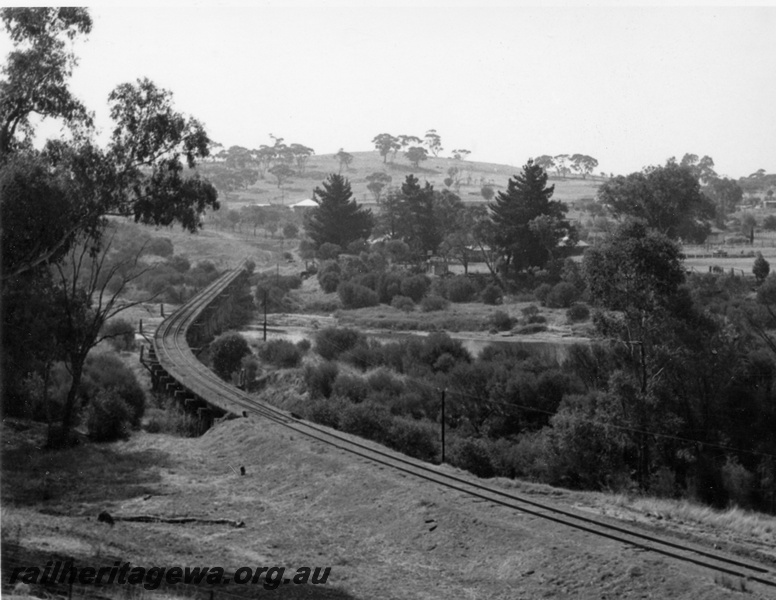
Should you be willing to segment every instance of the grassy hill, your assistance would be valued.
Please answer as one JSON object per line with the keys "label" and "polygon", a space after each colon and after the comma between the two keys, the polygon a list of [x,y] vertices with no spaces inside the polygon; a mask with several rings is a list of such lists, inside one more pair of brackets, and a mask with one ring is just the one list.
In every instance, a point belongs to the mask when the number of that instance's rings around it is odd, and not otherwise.
{"label": "grassy hill", "polygon": [[[456,166],[461,172],[458,194],[465,202],[485,202],[480,192],[483,185],[491,185],[496,191],[505,189],[509,179],[521,171],[521,167],[501,164],[456,160],[452,158],[437,158],[431,157],[415,169],[400,152],[392,163],[391,159],[385,163],[377,151],[352,153],[354,160],[342,173],[350,181],[356,201],[365,204],[374,204],[374,198],[368,190],[366,177],[376,172],[384,172],[392,177],[391,186],[399,187],[408,174],[414,174],[422,182],[427,181],[438,190],[445,189],[444,179],[448,177],[448,169]],[[340,172],[340,164],[333,154],[311,156],[303,175],[296,174],[279,189],[274,177],[268,173],[253,186],[230,195],[229,206],[234,207],[249,203],[268,203],[289,205],[312,196],[312,192],[329,174]],[[594,197],[602,181],[600,177],[583,179],[578,177],[560,178],[551,174],[550,183],[556,185],[554,198],[572,204],[579,199]]]}

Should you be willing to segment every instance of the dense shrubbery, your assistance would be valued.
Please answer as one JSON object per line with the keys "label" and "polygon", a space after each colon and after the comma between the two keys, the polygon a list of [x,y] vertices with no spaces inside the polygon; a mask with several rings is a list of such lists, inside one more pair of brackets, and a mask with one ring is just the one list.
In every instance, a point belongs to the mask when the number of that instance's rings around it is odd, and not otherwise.
{"label": "dense shrubbery", "polygon": [[498,310],[491,314],[488,320],[489,325],[494,329],[498,331],[510,331],[515,324],[515,320],[504,311]]}
{"label": "dense shrubbery", "polygon": [[221,335],[212,342],[210,346],[210,354],[214,372],[227,381],[231,379],[231,374],[239,369],[243,357],[251,353],[250,349],[246,340],[243,336],[235,332],[228,332]]}
{"label": "dense shrubbery", "polygon": [[477,287],[472,280],[465,276],[456,276],[448,279],[445,283],[445,297],[450,301],[456,303],[463,303],[473,301],[478,291]]}
{"label": "dense shrubbery", "polygon": [[415,308],[415,303],[412,298],[405,296],[397,295],[392,298],[391,305],[392,307],[405,312],[412,312]]}
{"label": "dense shrubbery", "polygon": [[102,389],[91,399],[86,410],[86,423],[90,439],[97,442],[107,442],[125,439],[129,436],[129,423],[132,417],[130,409],[118,393],[110,389]]}
{"label": "dense shrubbery", "polygon": [[328,327],[318,331],[315,336],[315,351],[319,354],[326,360],[336,360],[342,354],[354,348],[357,344],[366,342],[365,336],[360,332],[353,329],[332,327]]}
{"label": "dense shrubbery", "polygon": [[573,302],[577,300],[580,294],[578,288],[570,283],[565,282],[561,282],[552,287],[552,288],[546,296],[545,301],[546,305],[551,308],[569,308]]}
{"label": "dense shrubbery", "polygon": [[293,368],[300,365],[302,359],[302,355],[298,347],[290,341],[282,339],[269,340],[258,348],[258,354],[261,359],[279,368]]}
{"label": "dense shrubbery", "polygon": [[145,249],[147,253],[163,257],[169,257],[173,255],[174,249],[172,241],[168,238],[156,237],[148,241]]}
{"label": "dense shrubbery", "polygon": [[379,299],[377,293],[373,290],[367,287],[347,281],[340,283],[337,288],[337,292],[345,308],[354,309],[379,305]]}
{"label": "dense shrubbery", "polygon": [[135,349],[135,330],[133,324],[127,320],[122,318],[115,318],[105,324],[102,331],[102,335],[106,338],[116,351],[131,351]]}
{"label": "dense shrubbery", "polygon": [[329,398],[332,394],[335,382],[339,373],[339,369],[336,362],[331,361],[327,361],[316,365],[306,365],[304,371],[304,380],[311,397],[314,398],[320,397]]}
{"label": "dense shrubbery", "polygon": [[437,295],[428,295],[421,300],[421,308],[423,312],[432,312],[446,310],[450,303],[444,297]]}
{"label": "dense shrubbery", "polygon": [[485,287],[481,293],[481,299],[484,304],[491,305],[495,305],[500,304],[503,300],[503,292],[500,287],[490,284]]}
{"label": "dense shrubbery", "polygon": [[572,322],[579,322],[588,320],[590,317],[590,310],[586,303],[574,302],[568,309],[566,313],[568,320]]}
{"label": "dense shrubbery", "polygon": [[[145,410],[145,393],[130,368],[126,366],[118,356],[108,353],[90,354],[85,362],[80,391],[81,396],[87,404],[102,391],[109,391],[124,403],[128,410],[128,423],[135,427],[139,425]],[[109,406],[113,401],[107,401]]]}

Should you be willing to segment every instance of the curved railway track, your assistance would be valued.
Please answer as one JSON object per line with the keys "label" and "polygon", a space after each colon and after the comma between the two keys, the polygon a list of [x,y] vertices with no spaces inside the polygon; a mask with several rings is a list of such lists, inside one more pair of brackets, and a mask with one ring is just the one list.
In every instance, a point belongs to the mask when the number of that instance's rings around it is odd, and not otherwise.
{"label": "curved railway track", "polygon": [[472,480],[446,473],[440,468],[370,444],[348,435],[297,418],[284,411],[260,401],[220,379],[196,358],[187,341],[187,332],[226,288],[240,276],[244,264],[217,280],[170,316],[156,330],[153,340],[155,358],[166,373],[176,381],[179,387],[221,409],[239,415],[256,415],[324,444],[383,466],[459,492],[469,497],[485,501],[644,550],[710,569],[717,572],[755,582],[776,590],[776,569],[772,566],[711,550],[706,547],[628,527],[622,524],[577,513],[571,510],[494,488]]}

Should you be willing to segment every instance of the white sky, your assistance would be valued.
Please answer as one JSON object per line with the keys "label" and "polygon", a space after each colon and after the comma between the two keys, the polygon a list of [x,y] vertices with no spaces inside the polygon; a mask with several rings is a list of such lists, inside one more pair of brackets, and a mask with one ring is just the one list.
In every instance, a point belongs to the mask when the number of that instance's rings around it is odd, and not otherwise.
{"label": "white sky", "polygon": [[[161,4],[129,8],[96,4],[90,9],[95,25],[88,40],[76,46],[80,60],[71,88],[96,114],[104,129],[108,128],[106,98],[115,85],[144,76],[173,91],[177,108],[202,120],[213,139],[227,146],[271,144],[269,133],[312,147],[318,153],[373,150],[372,137],[383,132],[421,136],[432,127],[441,135],[445,157],[454,147],[471,149],[470,159],[521,165],[531,156],[582,153],[596,157],[605,172],[628,173],[688,152],[713,157],[718,173],[738,178],[762,168],[776,173],[776,6],[738,8],[729,6],[629,7],[563,5],[533,8],[507,3],[448,2],[357,4],[264,1],[250,7],[211,3]],[[0,52],[4,58],[10,46],[5,34],[0,32]]]}

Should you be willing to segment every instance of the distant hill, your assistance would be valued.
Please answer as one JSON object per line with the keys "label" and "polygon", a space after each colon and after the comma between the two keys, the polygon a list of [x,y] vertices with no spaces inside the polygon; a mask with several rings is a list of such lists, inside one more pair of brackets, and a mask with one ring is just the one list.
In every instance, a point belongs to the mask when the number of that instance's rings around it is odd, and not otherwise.
{"label": "distant hill", "polygon": [[[448,170],[453,167],[460,170],[458,194],[464,202],[485,202],[480,192],[483,185],[489,184],[497,191],[505,189],[509,179],[520,172],[523,167],[499,164],[430,157],[415,169],[400,152],[392,163],[390,159],[385,164],[377,151],[367,152],[352,152],[353,160],[347,169],[343,169],[342,174],[350,181],[356,201],[365,204],[374,204],[374,198],[367,188],[367,176],[379,171],[387,173],[392,179],[390,186],[400,187],[407,175],[413,174],[422,182],[427,181],[438,190],[446,189],[444,181],[448,176]],[[341,172],[339,162],[333,154],[311,156],[303,175],[295,174],[279,189],[273,176],[267,173],[265,178],[247,189],[231,194],[230,205],[252,203],[292,204],[312,196],[313,189],[321,184],[329,174]],[[571,205],[582,198],[594,198],[600,185],[605,180],[600,177],[558,177],[550,173],[550,183],[555,185],[554,199],[564,201]]]}

